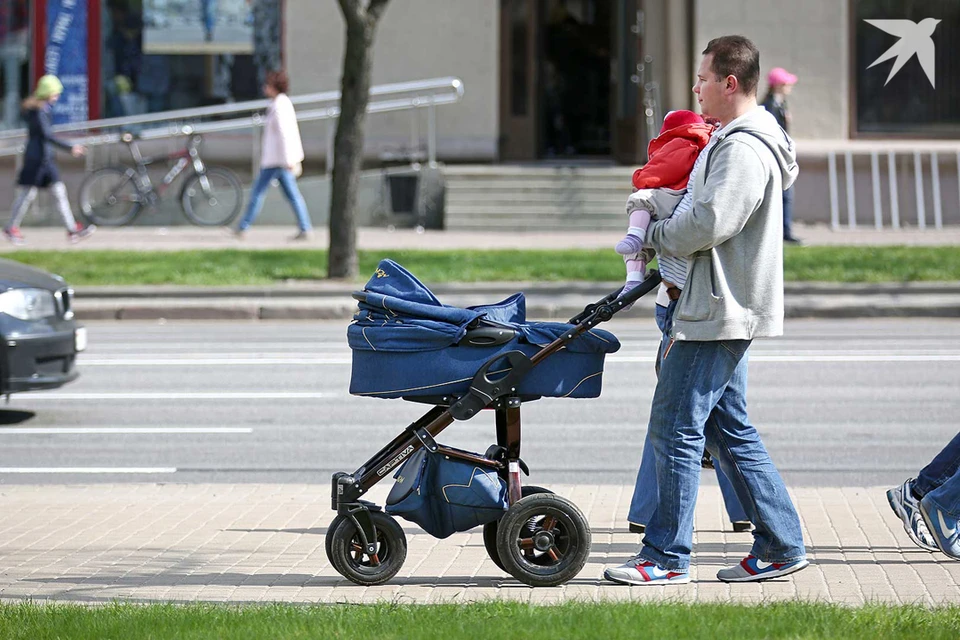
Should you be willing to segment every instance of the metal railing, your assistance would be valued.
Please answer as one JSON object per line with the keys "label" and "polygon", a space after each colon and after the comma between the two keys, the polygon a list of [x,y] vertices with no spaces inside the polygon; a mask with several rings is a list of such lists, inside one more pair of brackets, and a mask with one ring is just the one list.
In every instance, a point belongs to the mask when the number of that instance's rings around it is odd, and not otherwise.
{"label": "metal railing", "polygon": [[[866,224],[879,230],[884,228],[885,210],[884,203],[886,199],[890,228],[897,229],[912,222],[901,216],[900,179],[898,172],[898,159],[912,166],[913,187],[917,229],[926,229],[930,221],[934,229],[942,229],[944,225],[944,207],[946,194],[942,191],[941,164],[956,162],[958,191],[956,203],[960,212],[960,142],[952,141],[905,140],[900,141],[804,141],[798,145],[801,155],[826,157],[829,188],[830,224],[836,231],[845,223],[849,229],[857,228],[857,172],[855,164],[858,159],[869,158],[870,190],[872,201],[872,221]],[[929,171],[930,197],[929,204],[932,208],[932,221],[928,220],[928,209],[926,176]],[[839,161],[843,159],[843,188],[846,198],[841,202]]]}
{"label": "metal railing", "polygon": [[[83,136],[71,137],[74,143],[92,146],[118,143],[124,131],[138,129],[138,134],[142,140],[155,140],[193,133],[203,134],[257,128],[263,125],[264,119],[258,112],[267,108],[269,100],[255,100],[218,106],[170,111],[127,117],[103,119],[53,127],[54,133],[87,133]],[[367,114],[427,109],[427,158],[431,165],[436,164],[436,106],[458,103],[463,97],[464,83],[457,77],[443,77],[433,79],[371,86]],[[333,121],[339,114],[340,91],[328,91],[290,97],[295,106],[309,105],[313,108],[297,110],[298,121],[327,120],[327,172],[332,168],[334,126]],[[0,132],[0,157],[22,154],[27,131],[23,129]],[[206,121],[201,118],[230,116],[235,114],[250,114],[234,118]],[[257,162],[259,140],[254,136],[253,163]]]}

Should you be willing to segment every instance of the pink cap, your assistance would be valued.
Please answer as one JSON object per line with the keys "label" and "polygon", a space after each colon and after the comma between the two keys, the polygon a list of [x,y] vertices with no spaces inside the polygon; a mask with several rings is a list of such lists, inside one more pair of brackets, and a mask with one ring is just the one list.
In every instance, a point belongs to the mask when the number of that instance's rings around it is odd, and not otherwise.
{"label": "pink cap", "polygon": [[789,73],[786,69],[779,67],[775,67],[770,70],[768,76],[768,85],[795,85],[798,79],[796,75]]}

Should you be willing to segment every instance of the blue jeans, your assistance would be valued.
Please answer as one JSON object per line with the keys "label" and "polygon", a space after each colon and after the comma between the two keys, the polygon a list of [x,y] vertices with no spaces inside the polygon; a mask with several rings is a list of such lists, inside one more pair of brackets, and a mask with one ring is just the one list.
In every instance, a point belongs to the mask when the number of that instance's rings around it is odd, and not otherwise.
{"label": "blue jeans", "polygon": [[922,469],[913,486],[914,491],[920,498],[926,498],[938,507],[955,517],[960,517],[960,433],[958,433],[930,463]]}
{"label": "blue jeans", "polygon": [[204,29],[206,33],[212,33],[215,25],[215,18],[216,0],[200,0],[202,20],[204,25]]}
{"label": "blue jeans", "polygon": [[794,197],[794,187],[792,186],[783,192],[783,197],[782,201],[783,209],[783,238],[785,239],[793,237],[792,230],[792,216]]}
{"label": "blue jeans", "polygon": [[251,191],[249,204],[243,218],[238,226],[238,230],[246,230],[253,222],[261,211],[266,192],[272,180],[277,179],[286,198],[290,203],[297,218],[298,226],[301,231],[308,231],[312,228],[305,202],[297,186],[295,178],[290,170],[280,167],[270,167],[261,169]]}
{"label": "blue jeans", "polygon": [[[655,469],[654,452],[650,443],[649,434],[644,442],[641,462],[636,479],[634,492],[628,514],[628,521],[637,524],[646,524],[656,508],[658,500],[657,479]],[[742,522],[748,519],[732,485],[719,466],[715,464],[715,469],[728,517],[731,522]],[[669,333],[672,327],[672,318],[677,302],[672,300],[667,307],[655,305],[655,316],[657,325],[661,332],[661,340],[656,359],[655,368],[659,376],[660,363],[663,353],[670,341]]]}
{"label": "blue jeans", "polygon": [[715,459],[731,482],[748,518],[756,526],[751,554],[763,562],[784,563],[805,557],[800,521],[783,481],[747,415],[746,396],[749,340],[675,341],[663,355],[648,428],[648,437],[654,451],[659,501],[647,525],[640,556],[666,569],[684,571],[688,570],[692,545],[694,508],[699,487],[700,463],[704,447],[716,453]]}

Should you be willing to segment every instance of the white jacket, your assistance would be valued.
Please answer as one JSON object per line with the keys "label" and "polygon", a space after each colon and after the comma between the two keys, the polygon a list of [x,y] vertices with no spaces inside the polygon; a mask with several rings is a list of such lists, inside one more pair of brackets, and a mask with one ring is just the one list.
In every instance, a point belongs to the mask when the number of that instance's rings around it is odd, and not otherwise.
{"label": "white jacket", "polygon": [[304,160],[304,153],[298,125],[293,104],[286,94],[279,94],[273,99],[266,113],[262,141],[261,168],[268,168],[277,167],[290,168]]}

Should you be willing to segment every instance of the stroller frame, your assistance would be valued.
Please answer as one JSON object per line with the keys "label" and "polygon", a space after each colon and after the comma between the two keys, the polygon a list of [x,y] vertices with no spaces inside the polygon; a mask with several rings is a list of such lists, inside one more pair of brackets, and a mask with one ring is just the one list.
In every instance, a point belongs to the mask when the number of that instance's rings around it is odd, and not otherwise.
{"label": "stroller frame", "polygon": [[[328,558],[338,572],[357,584],[370,585],[385,583],[399,571],[406,554],[406,544],[402,528],[376,504],[360,498],[420,448],[425,448],[429,451],[495,470],[507,484],[509,508],[500,522],[516,519],[518,530],[533,517],[545,515],[549,524],[566,523],[566,535],[586,537],[575,545],[577,558],[565,560],[558,551],[556,536],[548,531],[540,531],[517,542],[516,536],[497,534],[497,521],[484,526],[485,545],[495,563],[518,579],[532,586],[552,586],[566,582],[579,572],[589,555],[589,528],[584,517],[574,504],[539,487],[529,487],[531,495],[525,495],[520,476],[521,469],[529,475],[529,470],[520,458],[521,440],[521,403],[538,397],[523,397],[515,393],[520,380],[544,360],[598,324],[610,320],[615,314],[655,288],[660,282],[660,274],[653,269],[641,284],[621,297],[619,288],[570,319],[571,329],[529,357],[520,351],[510,351],[491,358],[476,373],[466,394],[402,399],[435,405],[352,473],[338,472],[332,475],[331,507],[338,514],[327,530],[326,549]],[[484,409],[494,409],[497,442],[482,455],[447,447],[436,442],[435,437],[456,421],[468,420]],[[545,555],[544,561],[528,567],[513,551],[521,546],[528,555],[532,550]],[[502,369],[504,357],[509,361],[509,372],[494,380],[489,377],[489,371],[497,362]],[[531,507],[512,518],[507,517],[523,502]],[[477,339],[488,339],[481,327]],[[491,531],[496,545],[489,537]]]}

